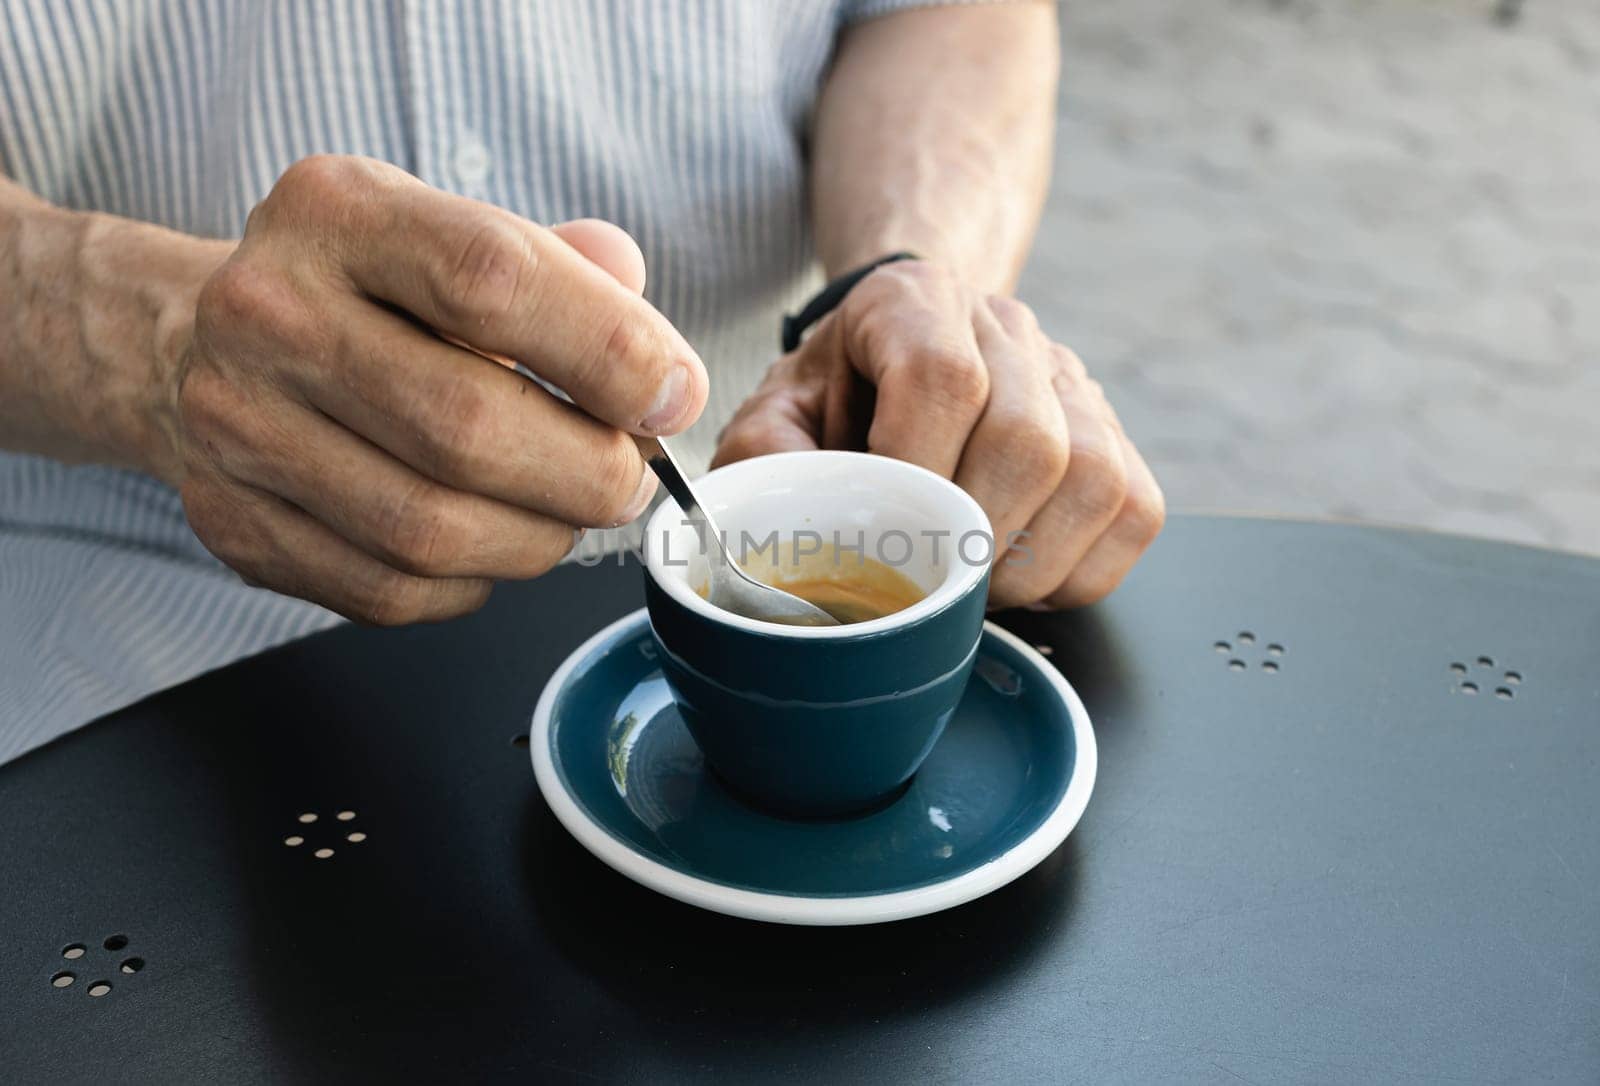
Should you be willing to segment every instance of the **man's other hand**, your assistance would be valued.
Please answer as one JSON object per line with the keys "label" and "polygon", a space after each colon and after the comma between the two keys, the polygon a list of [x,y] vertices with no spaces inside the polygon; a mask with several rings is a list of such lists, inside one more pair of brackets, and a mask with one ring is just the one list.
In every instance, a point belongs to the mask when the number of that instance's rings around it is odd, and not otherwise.
{"label": "man's other hand", "polygon": [[[1095,381],[1072,350],[1048,340],[1028,307],[1009,297],[984,295],[934,263],[903,261],[881,266],[863,279],[795,351],[781,358],[722,433],[714,465],[770,452],[818,448],[857,448],[910,461],[956,481],[985,508],[1000,546],[990,586],[993,606],[1071,607],[1098,601],[1114,589],[1161,530],[1165,510],[1162,492]],[[1003,541],[1017,537],[1019,546],[1007,552]]]}

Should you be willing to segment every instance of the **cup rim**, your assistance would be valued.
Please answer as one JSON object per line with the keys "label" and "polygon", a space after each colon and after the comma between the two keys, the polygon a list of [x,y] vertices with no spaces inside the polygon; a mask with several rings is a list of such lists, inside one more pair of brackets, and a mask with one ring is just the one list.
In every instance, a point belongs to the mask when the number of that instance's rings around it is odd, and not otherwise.
{"label": "cup rim", "polygon": [[[652,542],[660,532],[672,532],[682,520],[681,508],[669,495],[648,519],[644,532],[643,551],[645,568],[657,586],[682,607],[721,625],[774,637],[796,640],[847,640],[907,627],[938,613],[966,595],[988,574],[990,566],[958,561],[943,581],[918,602],[900,611],[864,622],[834,626],[796,626],[748,618],[712,605],[689,587],[688,578],[669,575],[664,569],[659,549]],[[918,465],[876,454],[837,450],[804,450],[763,455],[729,464],[695,478],[697,486],[718,479],[799,461],[815,464],[821,459],[852,461],[862,470],[914,478],[922,485],[935,487],[971,517],[963,531],[982,530],[992,535],[992,525],[982,507],[955,483]]]}

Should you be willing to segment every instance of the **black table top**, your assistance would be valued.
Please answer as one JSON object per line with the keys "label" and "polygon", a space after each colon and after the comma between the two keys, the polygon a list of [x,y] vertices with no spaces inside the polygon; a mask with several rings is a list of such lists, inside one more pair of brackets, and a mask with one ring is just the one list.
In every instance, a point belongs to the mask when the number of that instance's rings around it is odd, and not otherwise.
{"label": "black table top", "polygon": [[1050,648],[1093,715],[1101,755],[1098,784],[1079,828],[1039,869],[989,897],[937,916],[856,930],[781,928],[704,913],[631,884],[573,844],[537,795],[521,735],[544,680],[573,645],[642,599],[637,568],[562,569],[532,584],[502,588],[483,613],[442,626],[394,631],[343,628],[227,668],[118,713],[0,769],[0,1080],[491,1076],[662,1082],[720,1074],[739,1080],[1458,1081],[1600,1081],[1600,562],[1529,549],[1352,526],[1178,517],[1129,582],[1107,603],[1074,615],[1004,615],[1005,625]]}

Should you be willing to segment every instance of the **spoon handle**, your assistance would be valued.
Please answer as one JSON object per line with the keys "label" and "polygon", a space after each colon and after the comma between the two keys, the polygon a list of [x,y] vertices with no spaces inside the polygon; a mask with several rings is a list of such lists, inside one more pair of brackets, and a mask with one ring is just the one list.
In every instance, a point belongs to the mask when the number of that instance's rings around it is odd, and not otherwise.
{"label": "spoon handle", "polygon": [[649,468],[655,472],[679,506],[688,522],[695,526],[700,542],[715,578],[721,569],[734,566],[717,527],[700,502],[682,469],[669,450],[665,441],[659,438],[639,439],[638,446]]}
{"label": "spoon handle", "polygon": [[637,441],[648,465],[656,474],[687,517],[697,521],[709,519],[701,508],[698,500],[680,466],[667,448],[665,441],[653,437]]}

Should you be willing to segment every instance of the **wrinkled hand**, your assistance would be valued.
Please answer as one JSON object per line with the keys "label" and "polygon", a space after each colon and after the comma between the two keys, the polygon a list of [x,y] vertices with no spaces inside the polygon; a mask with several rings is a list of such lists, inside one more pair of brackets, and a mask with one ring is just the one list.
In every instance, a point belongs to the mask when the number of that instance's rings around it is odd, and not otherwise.
{"label": "wrinkled hand", "polygon": [[[251,217],[242,243],[201,289],[176,395],[184,508],[202,542],[249,581],[316,601],[353,618],[384,624],[450,617],[481,605],[495,579],[528,578],[547,570],[572,548],[578,528],[623,524],[644,509],[656,486],[630,435],[676,434],[700,415],[708,383],[701,362],[666,320],[639,297],[645,269],[637,247],[617,228],[588,220],[548,230],[500,209],[432,189],[396,168],[362,158],[318,157],[291,166]],[[571,405],[483,354],[519,362],[572,397]]]}
{"label": "wrinkled hand", "polygon": [[1072,351],[1046,338],[1029,308],[1014,299],[977,293],[939,266],[918,260],[884,265],[863,279],[795,351],[778,360],[721,435],[715,465],[765,453],[816,448],[856,448],[910,461],[952,479],[978,501],[990,517],[1000,552],[1011,537],[1019,544],[996,561],[991,581],[991,604],[1070,607],[1098,601],[1114,589],[1163,527],[1165,502],[1153,475],[1125,433],[1099,385]]}

